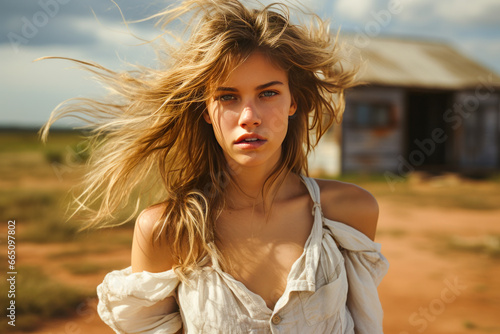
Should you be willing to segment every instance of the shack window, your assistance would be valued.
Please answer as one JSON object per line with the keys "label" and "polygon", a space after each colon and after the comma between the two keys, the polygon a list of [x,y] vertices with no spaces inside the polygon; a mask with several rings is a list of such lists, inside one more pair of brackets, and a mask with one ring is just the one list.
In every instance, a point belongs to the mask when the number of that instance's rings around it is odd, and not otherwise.
{"label": "shack window", "polygon": [[387,103],[357,103],[354,107],[354,113],[353,126],[361,128],[387,128],[395,126],[395,108],[393,104]]}

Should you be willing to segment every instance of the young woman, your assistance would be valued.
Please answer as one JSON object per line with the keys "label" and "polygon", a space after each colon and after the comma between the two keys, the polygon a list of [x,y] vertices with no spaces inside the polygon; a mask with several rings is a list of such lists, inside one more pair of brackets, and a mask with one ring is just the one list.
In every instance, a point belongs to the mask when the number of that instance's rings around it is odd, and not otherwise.
{"label": "young woman", "polygon": [[[131,266],[108,274],[98,289],[100,317],[118,333],[382,333],[382,311],[376,288],[389,266],[373,241],[378,217],[378,204],[368,192],[354,185],[330,180],[317,180],[307,177],[307,155],[335,119],[340,119],[344,104],[344,89],[354,86],[355,71],[342,67],[342,51],[319,18],[309,27],[291,24],[287,7],[279,4],[250,10],[237,0],[189,0],[158,15],[166,26],[178,18],[191,17],[190,38],[176,51],[170,50],[159,69],[142,68],[132,73],[116,73],[95,65],[84,63],[116,91],[109,101],[93,101],[83,110],[95,119],[95,134],[101,141],[92,161],[86,190],[78,200],[81,211],[89,210],[96,197],[101,205],[93,211],[90,225],[100,225],[123,207],[133,189],[145,185],[160,185],[159,189],[146,187],[144,194],[160,195],[161,199],[141,212],[137,219],[133,238]],[[55,118],[77,111],[78,105],[56,113]]]}

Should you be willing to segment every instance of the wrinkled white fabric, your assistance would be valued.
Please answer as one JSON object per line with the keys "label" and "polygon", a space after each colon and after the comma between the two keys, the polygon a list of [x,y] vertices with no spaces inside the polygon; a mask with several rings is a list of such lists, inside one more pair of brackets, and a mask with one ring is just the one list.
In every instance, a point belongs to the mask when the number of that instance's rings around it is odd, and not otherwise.
{"label": "wrinkled white fabric", "polygon": [[[302,177],[315,203],[313,208],[314,222],[312,230],[307,240],[302,254],[293,265],[287,279],[286,289],[272,310],[268,308],[263,298],[247,289],[244,285],[222,270],[216,262],[191,276],[189,285],[180,282],[172,270],[159,273],[139,272],[133,274],[130,267],[109,273],[97,289],[99,299],[98,312],[103,321],[118,333],[142,333],[157,334],[176,333],[182,326],[187,334],[202,333],[295,333],[299,334],[338,333],[374,334],[383,333],[382,326],[383,313],[376,288],[388,269],[388,262],[380,252],[380,244],[374,242],[360,232],[347,225],[324,218],[321,212],[319,187],[313,178]],[[161,314],[161,300],[174,295],[181,311],[171,314]]]}

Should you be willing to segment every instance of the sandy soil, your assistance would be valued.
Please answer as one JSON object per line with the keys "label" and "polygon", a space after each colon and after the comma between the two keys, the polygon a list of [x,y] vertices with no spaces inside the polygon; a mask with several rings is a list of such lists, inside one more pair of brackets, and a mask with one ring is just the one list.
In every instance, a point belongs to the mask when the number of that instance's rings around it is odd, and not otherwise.
{"label": "sandy soil", "polygon": [[[500,275],[500,258],[478,252],[458,250],[450,246],[450,239],[467,245],[487,243],[489,235],[500,235],[500,211],[481,211],[410,207],[380,200],[381,213],[376,241],[382,243],[382,251],[391,263],[389,272],[379,287],[380,298],[385,312],[384,325],[387,334],[438,333],[470,334],[479,333],[500,333],[500,287],[498,279]],[[50,255],[61,251],[68,245],[35,245],[25,244],[18,247],[24,263],[41,264],[62,281],[95,288],[101,281],[105,273],[81,276],[75,276],[60,270],[56,262],[50,259]],[[97,317],[95,298],[84,303],[75,317],[46,323],[44,327],[33,333],[40,334],[114,333]],[[129,250],[124,246],[122,250],[99,256],[78,257],[77,261],[101,261],[116,263],[116,269],[128,265]]]}
{"label": "sandy soil", "polygon": [[381,243],[383,252],[391,264],[389,272],[379,287],[379,291],[385,314],[384,328],[386,333],[392,334],[421,333],[500,333],[500,287],[498,283],[500,272],[500,259],[479,253],[455,250],[448,245],[450,239],[470,244],[479,244],[486,241],[490,235],[500,235],[500,211],[476,211],[429,208],[401,208],[396,205],[382,202],[378,236],[377,241]]}

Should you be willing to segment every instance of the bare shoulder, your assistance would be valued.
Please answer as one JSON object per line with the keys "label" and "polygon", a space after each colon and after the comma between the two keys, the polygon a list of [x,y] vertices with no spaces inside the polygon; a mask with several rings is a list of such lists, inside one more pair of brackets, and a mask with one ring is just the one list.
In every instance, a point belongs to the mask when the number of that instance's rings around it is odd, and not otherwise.
{"label": "bare shoulder", "polygon": [[379,213],[378,203],[371,193],[364,189],[356,185],[334,180],[328,180],[316,179],[320,188],[321,198],[321,204],[324,216],[328,219],[346,224],[354,228],[363,233],[371,239],[374,240]]}
{"label": "bare shoulder", "polygon": [[135,224],[132,248],[132,270],[136,272],[140,271],[159,272],[165,271],[171,269],[173,262],[169,247],[166,242],[157,242],[155,234],[155,227],[157,223],[161,218],[165,207],[162,203],[148,208],[142,211],[138,217]]}
{"label": "bare shoulder", "polygon": [[[155,225],[161,218],[166,205],[155,205],[144,210],[137,218],[134,231],[131,260],[132,264],[132,272],[139,272],[143,271],[154,272],[163,272],[172,268],[173,261],[167,242],[159,243],[155,242]],[[170,314],[179,310],[176,300],[173,295],[157,303],[154,307],[166,314]],[[183,333],[182,329],[176,333]]]}
{"label": "bare shoulder", "polygon": [[149,234],[153,232],[154,227],[159,219],[160,219],[165,209],[165,204],[158,204],[147,208],[142,211],[137,218],[135,228],[145,234]]}

